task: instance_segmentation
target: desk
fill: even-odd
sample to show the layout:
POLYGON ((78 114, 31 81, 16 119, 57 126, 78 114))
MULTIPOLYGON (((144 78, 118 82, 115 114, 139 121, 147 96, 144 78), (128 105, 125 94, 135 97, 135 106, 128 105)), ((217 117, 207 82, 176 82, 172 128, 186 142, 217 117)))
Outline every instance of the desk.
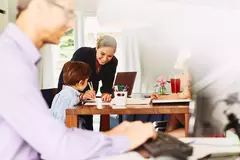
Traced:
POLYGON ((174 103, 176 104, 171 104, 151 105, 152 104, 146 105, 127 105, 124 107, 115 107, 111 105, 83 105, 72 108, 67 109, 66 112, 66 126, 70 128, 78 127, 78 120, 77 116, 80 115, 87 115, 100 114, 101 116, 101 131, 105 131, 109 130, 110 122, 109 114, 184 114, 185 116, 185 133, 187 137, 188 135, 189 115, 189 103, 184 103, 178 104, 174 103))
MULTIPOLYGON (((193 154, 192 156, 187 159, 189 160, 196 160, 205 156, 211 153, 227 153, 225 152, 234 153, 239 152, 240 154, 240 146, 239 141, 233 138, 183 138, 179 139, 182 140, 184 142, 189 142, 193 141, 192 145, 194 148, 193 154)), ((138 160, 155 160, 154 158, 146 159, 136 152, 130 152, 120 155, 101 158, 95 159, 98 160, 121 160, 125 159, 138 160)), ((227 160, 231 159, 232 160, 232 158, 229 158, 224 157, 220 158, 216 158, 216 160, 227 160)), ((166 159, 164 158, 159 158, 161 157, 155 159, 164 160, 166 159)))

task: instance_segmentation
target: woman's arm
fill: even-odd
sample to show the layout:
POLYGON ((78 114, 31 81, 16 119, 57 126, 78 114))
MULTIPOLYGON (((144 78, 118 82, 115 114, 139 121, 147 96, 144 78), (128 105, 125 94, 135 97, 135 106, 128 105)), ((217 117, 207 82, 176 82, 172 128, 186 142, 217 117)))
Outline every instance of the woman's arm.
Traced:
POLYGON ((109 67, 106 70, 105 74, 107 75, 103 75, 102 84, 102 86, 100 90, 102 94, 107 93, 112 94, 113 88, 112 90, 113 84, 113 82, 115 77, 116 69, 118 64, 118 60, 114 57, 110 63, 111 64, 106 64, 109 65, 104 67, 109 67))

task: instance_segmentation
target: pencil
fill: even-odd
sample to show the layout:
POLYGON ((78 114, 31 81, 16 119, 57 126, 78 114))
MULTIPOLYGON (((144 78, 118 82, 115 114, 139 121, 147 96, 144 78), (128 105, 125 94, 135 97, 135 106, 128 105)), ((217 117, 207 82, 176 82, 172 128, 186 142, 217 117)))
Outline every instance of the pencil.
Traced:
POLYGON ((93 85, 91 80, 90 84, 91 83, 92 90, 94 90, 93 85))
POLYGON ((88 82, 88 87, 89 85, 90 90, 93 90, 91 86, 90 82, 88 82))

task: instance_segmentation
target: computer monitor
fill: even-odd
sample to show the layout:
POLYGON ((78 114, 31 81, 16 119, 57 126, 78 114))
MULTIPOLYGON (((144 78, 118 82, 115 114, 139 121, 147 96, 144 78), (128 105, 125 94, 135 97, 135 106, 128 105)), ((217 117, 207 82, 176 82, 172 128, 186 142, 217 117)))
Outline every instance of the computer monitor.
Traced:
POLYGON ((132 91, 136 77, 137 72, 118 72, 115 79, 114 86, 117 85, 127 85, 129 87, 128 91, 128 95, 129 97, 132 93, 132 91))

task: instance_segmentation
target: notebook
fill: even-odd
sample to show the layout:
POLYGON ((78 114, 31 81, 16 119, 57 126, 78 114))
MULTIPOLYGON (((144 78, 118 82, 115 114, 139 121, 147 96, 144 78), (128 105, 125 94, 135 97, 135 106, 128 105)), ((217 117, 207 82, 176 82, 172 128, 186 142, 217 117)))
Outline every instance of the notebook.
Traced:
POLYGON ((184 103, 189 102, 192 100, 190 99, 170 99, 168 100, 152 100, 153 105, 154 104, 165 103, 184 103))

